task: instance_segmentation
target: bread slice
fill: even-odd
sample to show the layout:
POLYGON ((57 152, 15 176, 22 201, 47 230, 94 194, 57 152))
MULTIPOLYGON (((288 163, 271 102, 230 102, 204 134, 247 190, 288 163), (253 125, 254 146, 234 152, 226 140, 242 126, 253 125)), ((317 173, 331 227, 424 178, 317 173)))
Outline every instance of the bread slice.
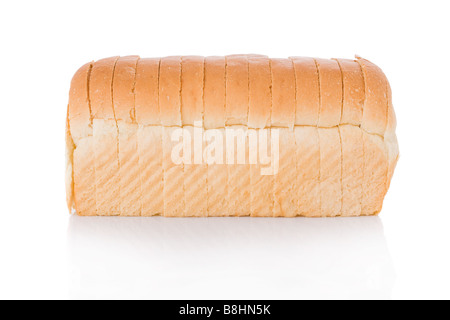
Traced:
POLYGON ((172 134, 177 130, 181 130, 178 126, 182 125, 181 114, 181 57, 172 57, 162 58, 160 66, 159 95, 159 100, 163 130, 163 161, 164 183, 164 216, 183 216, 185 207, 184 198, 183 163, 174 163, 172 157, 172 150, 180 141, 172 141, 172 134))
POLYGON ((119 156, 118 141, 119 143, 118 127, 115 120, 93 119, 93 139, 95 163, 95 172, 96 194, 97 211, 98 215, 117 216, 121 214, 120 200, 121 201, 119 166, 119 156))
POLYGON ((341 125, 339 128, 342 144, 342 216, 357 216, 361 215, 362 191, 364 168, 364 159, 363 136, 362 131, 359 127, 352 125, 341 125))
POLYGON ((295 73, 293 63, 290 59, 271 59, 272 87, 272 101, 271 124, 272 127, 285 127, 293 129, 295 121, 295 73))
POLYGON ((316 63, 313 58, 301 57, 290 57, 294 64, 296 88, 296 100, 295 121, 295 125, 302 126, 317 126, 319 117, 320 101, 319 76, 316 63))
POLYGON ((164 206, 163 195, 164 197, 164 179, 162 162, 163 158, 162 134, 163 130, 161 126, 139 125, 137 133, 139 156, 139 166, 142 190, 142 207, 141 215, 145 216, 162 215, 164 206))
POLYGON ((279 168, 278 173, 274 175, 274 200, 273 215, 276 217, 292 217, 297 215, 297 189, 298 187, 295 183, 297 179, 297 163, 294 131, 288 128, 272 128, 270 133, 274 134, 275 129, 279 131, 279 168))
POLYGON ((137 131, 138 160, 142 192, 142 202, 141 215, 145 216, 162 215, 164 206, 163 199, 163 175, 162 160, 163 156, 161 120, 159 106, 159 76, 160 58, 154 59, 140 59, 137 64, 136 72, 135 91, 135 103, 136 121, 139 125, 137 131))
POLYGON ((228 166, 225 161, 225 156, 223 143, 225 143, 223 137, 225 137, 225 129, 214 129, 206 130, 205 137, 207 137, 205 153, 207 155, 206 160, 211 161, 207 163, 207 208, 208 216, 229 216, 235 214, 229 209, 228 180, 228 166), (214 146, 218 146, 217 150, 215 150, 214 146), (212 151, 208 151, 210 147, 212 151))
POLYGON ((268 58, 262 57, 251 57, 249 60, 249 116, 248 120, 249 134, 249 155, 252 154, 254 161, 251 161, 249 156, 250 170, 250 208, 251 216, 273 216, 273 195, 274 179, 273 175, 268 175, 264 174, 264 168, 270 167, 271 151, 270 145, 271 141, 270 128, 270 117, 272 101, 271 96, 271 79, 270 62, 268 58), (254 140, 251 140, 250 134, 254 134, 254 140), (250 143, 255 140, 258 143, 250 143), (251 129, 252 128, 257 128, 257 130, 251 129))
MULTIPOLYGON (((175 217, 184 216, 185 201, 184 196, 184 174, 183 163, 175 163, 172 158, 172 153, 176 145, 183 141, 182 138, 177 141, 172 141, 172 135, 175 134, 177 129, 179 133, 182 128, 176 127, 163 127, 163 159, 164 181, 164 196, 163 194, 164 202, 164 216, 169 217, 175 217)), ((181 135, 174 135, 179 137, 181 135)))
POLYGON ((250 194, 251 190, 250 173, 250 166, 248 163, 248 157, 249 151, 248 149, 247 126, 230 126, 225 129, 226 143, 226 155, 228 180, 227 197, 228 202, 227 206, 232 215, 237 216, 246 216, 250 215, 250 194))
POLYGON ((318 128, 320 149, 320 166, 321 210, 321 216, 337 216, 341 215, 342 209, 342 197, 341 170, 342 166, 341 143, 341 139, 338 127, 332 128, 318 128))
POLYGON ((294 128, 295 140, 295 144, 297 168, 295 178, 295 187, 297 215, 309 217, 317 217, 321 216, 321 206, 320 201, 321 197, 320 178, 320 152, 318 128, 311 126, 298 126, 294 128))
POLYGON ((207 185, 208 169, 206 163, 203 163, 202 156, 204 146, 202 137, 203 137, 203 127, 184 126, 186 127, 182 128, 188 132, 191 138, 190 144, 191 154, 189 163, 185 163, 183 167, 184 187, 184 201, 185 203, 184 216, 207 216, 207 203, 208 205, 207 196, 207 185), (199 159, 194 159, 198 156, 199 154, 199 159))
POLYGON ((118 129, 113 106, 112 84, 115 66, 119 57, 111 57, 94 62, 91 74, 90 89, 91 108, 93 115, 93 139, 95 163, 96 206, 98 215, 120 215, 120 200, 118 134, 118 129))
POLYGON ((139 59, 137 56, 121 57, 117 62, 114 73, 113 86, 113 103, 118 126, 119 136, 118 142, 119 152, 119 173, 120 195, 120 207, 121 215, 140 216, 142 207, 141 196, 141 182, 139 166, 139 158, 137 132, 138 125, 135 120, 135 102, 134 89, 137 63, 139 59))
POLYGON ((269 170, 272 166, 273 162, 271 146, 271 129, 249 129, 249 155, 254 154, 248 158, 253 157, 255 161, 250 161, 250 180, 251 184, 250 193, 250 208, 251 216, 260 217, 266 217, 273 216, 274 196, 274 175, 269 170), (251 134, 253 134, 257 144, 251 142, 251 134))
POLYGON ((185 129, 190 135, 191 139, 190 143, 191 155, 189 163, 184 163, 184 195, 185 203, 184 216, 207 216, 207 177, 208 175, 207 166, 203 161, 203 151, 204 147, 203 136, 203 128, 204 106, 203 100, 204 74, 204 58, 196 56, 187 56, 182 58, 181 91, 181 105, 182 123, 185 129))
POLYGON ((361 215, 369 216, 378 214, 381 210, 384 197, 387 191, 388 165, 388 157, 386 144, 380 136, 363 131, 364 159, 363 187, 362 208, 361 215))
POLYGON ((77 71, 72 80, 69 96, 68 121, 70 122, 70 134, 74 148, 72 157, 69 155, 68 159, 73 161, 73 184, 73 200, 76 212, 80 215, 96 215, 96 210, 95 197, 91 197, 95 192, 95 178, 92 133, 89 87, 90 76, 92 69, 92 63, 88 63, 83 66, 77 71))
MULTIPOLYGON (((210 141, 206 141, 207 147, 211 146, 211 157, 210 161, 214 160, 212 156, 220 158, 219 163, 207 163, 207 211, 209 216, 219 216, 230 215, 233 213, 229 210, 228 203, 228 169, 225 160, 224 145, 226 114, 225 115, 226 95, 225 57, 205 57, 204 92, 204 125, 206 129, 205 136, 210 141), (222 155, 216 155, 213 149, 218 143, 217 139, 221 139, 219 149, 222 155)), ((205 154, 209 154, 209 150, 205 150, 205 154)))

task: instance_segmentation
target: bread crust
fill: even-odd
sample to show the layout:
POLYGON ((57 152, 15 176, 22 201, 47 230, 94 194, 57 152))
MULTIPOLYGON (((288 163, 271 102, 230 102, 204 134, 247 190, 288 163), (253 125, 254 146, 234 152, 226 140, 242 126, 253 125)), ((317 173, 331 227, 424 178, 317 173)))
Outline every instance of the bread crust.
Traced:
POLYGON ((318 67, 320 84, 320 104, 319 119, 318 126, 324 128, 331 128, 339 125, 341 120, 342 100, 342 83, 341 72, 337 61, 325 59, 315 59, 318 67))
POLYGON ((136 123, 144 125, 161 125, 161 120, 159 106, 159 94, 158 90, 159 86, 159 76, 160 58, 145 58, 138 61, 136 70, 135 93, 135 101, 136 123))
POLYGON ((68 208, 71 213, 74 208, 74 194, 73 171, 73 153, 75 146, 72 137, 70 133, 70 124, 67 112, 66 121, 65 137, 66 147, 66 152, 65 156, 66 164, 65 178, 66 188, 66 203, 68 208))
POLYGON ((271 100, 271 87, 272 83, 271 81, 270 60, 265 57, 249 57, 249 103, 248 126, 250 128, 262 129, 265 128, 270 127, 270 117, 272 101, 271 100))
POLYGON ((340 69, 341 69, 343 85, 343 103, 342 114, 340 124, 351 124, 357 126, 361 125, 362 121, 365 94, 364 79, 360 65, 356 61, 344 59, 335 59, 339 64, 340 69))
POLYGON ((387 90, 387 81, 386 77, 380 68, 371 62, 358 56, 357 60, 363 70, 365 85, 365 97, 363 115, 361 126, 366 132, 383 136, 385 132, 387 124, 388 103, 387 90))
POLYGON ((248 92, 248 58, 244 55, 239 55, 235 56, 227 56, 226 59, 226 126, 237 125, 247 125, 248 121, 248 101, 249 97, 248 92))
POLYGON ((225 128, 226 116, 225 117, 226 93, 225 64, 225 57, 206 57, 205 60, 204 109, 204 123, 205 129, 225 128))
POLYGON ((296 100, 295 121, 295 125, 302 126, 317 126, 319 117, 320 103, 319 75, 315 61, 313 58, 303 57, 290 57, 294 64, 296 87, 296 100))
POLYGON ((115 56, 99 60, 94 63, 91 71, 90 90, 90 94, 92 113, 94 119, 115 120, 115 114, 112 99, 113 99, 112 92, 113 91, 112 84, 112 80, 115 67, 119 57, 115 56))
POLYGON ((68 116, 70 124, 70 134, 76 146, 78 141, 82 138, 92 135, 91 117, 90 106, 88 80, 90 76, 92 67, 92 62, 90 62, 78 69, 72 79, 69 95, 68 116))
POLYGON ((182 125, 194 126, 194 124, 203 127, 203 119, 204 115, 203 104, 204 70, 204 57, 194 56, 186 56, 181 58, 181 68, 182 72, 181 77, 181 101, 182 125))
POLYGON ((387 80, 388 105, 388 112, 387 125, 384 139, 387 147, 388 155, 388 176, 386 182, 386 190, 389 190, 390 185, 399 156, 399 150, 397 138, 395 133, 397 122, 395 113, 392 102, 392 93, 390 85, 387 80))
POLYGON ((292 61, 288 59, 271 59, 272 89, 272 102, 271 125, 275 127, 286 127, 292 130, 294 126, 295 120, 295 73, 292 61))
POLYGON ((159 89, 159 99, 161 122, 163 126, 182 126, 181 115, 181 57, 177 56, 173 57, 161 58, 160 70, 159 89))

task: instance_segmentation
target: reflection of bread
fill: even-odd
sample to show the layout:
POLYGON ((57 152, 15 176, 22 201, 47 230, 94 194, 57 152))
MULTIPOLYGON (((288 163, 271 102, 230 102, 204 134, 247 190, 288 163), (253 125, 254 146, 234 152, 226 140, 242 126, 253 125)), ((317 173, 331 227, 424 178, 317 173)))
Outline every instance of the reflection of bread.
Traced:
MULTIPOLYGON (((352 216, 379 214, 398 158, 398 146, 395 133, 396 121, 389 84, 381 69, 365 59, 350 60, 340 59, 331 60, 296 57, 285 59, 270 59, 266 56, 241 54, 224 57, 175 56, 159 59, 141 59, 136 56, 109 58, 86 64, 75 73, 70 90, 66 132, 67 150, 66 186, 68 206, 80 215, 167 216, 352 216), (251 145, 248 137, 245 146, 245 163, 221 164, 209 163, 193 151, 200 145, 191 144, 191 163, 174 163, 172 151, 177 142, 172 141, 172 133, 183 127, 193 137, 196 126, 210 134, 214 128, 222 137, 227 129, 238 128, 258 136, 260 131, 268 130, 269 157, 274 146, 270 145, 271 132, 279 131, 279 166, 274 175, 260 175, 266 164, 249 162, 257 147, 251 145)), ((204 152, 208 142, 203 140, 202 147, 204 152)), ((220 162, 227 162, 224 153, 220 162)))

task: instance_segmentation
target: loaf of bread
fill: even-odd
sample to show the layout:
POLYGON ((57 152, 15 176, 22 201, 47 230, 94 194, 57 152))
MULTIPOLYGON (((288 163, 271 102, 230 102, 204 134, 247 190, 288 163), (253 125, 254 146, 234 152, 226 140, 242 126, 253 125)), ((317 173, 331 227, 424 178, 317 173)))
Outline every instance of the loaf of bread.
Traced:
POLYGON ((85 64, 74 74, 70 90, 66 126, 66 184, 68 209, 82 216, 209 216, 320 217, 376 215, 380 212, 399 154, 396 136, 396 119, 392 104, 390 85, 381 69, 369 61, 359 57, 355 60, 294 57, 287 59, 272 59, 262 55, 249 54, 220 57, 176 56, 161 58, 142 59, 137 56, 113 57, 85 64))

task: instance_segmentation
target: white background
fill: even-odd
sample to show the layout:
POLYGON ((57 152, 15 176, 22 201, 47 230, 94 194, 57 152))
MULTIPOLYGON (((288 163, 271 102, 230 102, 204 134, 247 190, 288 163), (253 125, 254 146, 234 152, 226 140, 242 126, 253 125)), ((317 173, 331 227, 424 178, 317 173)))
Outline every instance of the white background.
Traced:
POLYGON ((450 185, 449 121, 450 115, 450 65, 448 1, 193 1, 2 1, 0 5, 0 201, 0 298, 219 298, 230 299, 253 298, 374 298, 385 299, 450 298, 450 185), (348 219, 139 219, 84 218, 69 216, 65 204, 64 175, 64 126, 70 79, 79 66, 89 61, 115 55, 139 54, 143 57, 174 55, 223 55, 236 53, 259 53, 274 57, 303 56, 351 58, 357 54, 373 61, 385 71, 391 83, 398 122, 398 134, 401 156, 380 217, 348 219))

